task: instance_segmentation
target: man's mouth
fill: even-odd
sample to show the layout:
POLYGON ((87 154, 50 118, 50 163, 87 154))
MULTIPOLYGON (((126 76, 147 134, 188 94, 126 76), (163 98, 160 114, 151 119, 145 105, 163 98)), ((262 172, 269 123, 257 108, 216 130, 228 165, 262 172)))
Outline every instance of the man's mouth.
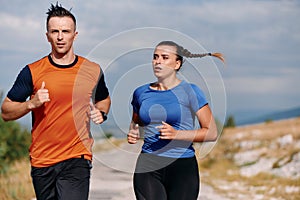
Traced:
POLYGON ((57 43, 58 48, 59 47, 62 47, 66 44, 62 43, 57 43))

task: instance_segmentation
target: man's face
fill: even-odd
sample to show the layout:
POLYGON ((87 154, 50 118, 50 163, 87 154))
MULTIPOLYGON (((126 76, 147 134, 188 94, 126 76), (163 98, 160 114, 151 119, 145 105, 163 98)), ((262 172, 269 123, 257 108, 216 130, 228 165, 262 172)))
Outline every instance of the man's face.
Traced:
POLYGON ((48 25, 47 38, 52 47, 52 53, 61 54, 63 55, 68 53, 72 48, 73 44, 73 42, 78 34, 75 29, 75 25, 71 17, 53 17, 49 19, 48 25))

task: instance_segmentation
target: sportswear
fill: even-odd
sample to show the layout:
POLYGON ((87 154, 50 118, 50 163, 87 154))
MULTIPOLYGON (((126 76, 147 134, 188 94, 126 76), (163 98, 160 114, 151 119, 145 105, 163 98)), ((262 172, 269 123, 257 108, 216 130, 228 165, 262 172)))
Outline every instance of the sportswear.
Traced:
POLYGON ((197 161, 195 156, 188 158, 170 158, 159 156, 154 155, 147 153, 143 153, 139 155, 136 166, 136 170, 133 177, 133 182, 135 195, 137 200, 196 200, 198 196, 200 183, 199 182, 199 174, 197 161))
POLYGON ((90 160, 79 158, 72 158, 74 159, 69 159, 48 167, 36 168, 38 167, 31 167, 31 171, 32 181, 34 188, 37 200, 52 200, 56 199, 65 200, 88 200, 89 192, 91 170, 92 166, 90 160))
POLYGON ((86 159, 91 160, 92 156, 91 148, 93 143, 93 139, 90 132, 90 121, 89 116, 90 108, 89 103, 91 98, 94 98, 96 102, 104 99, 108 97, 109 93, 104 81, 104 77, 99 65, 80 56, 76 56, 74 62, 69 65, 59 65, 53 62, 50 55, 48 55, 39 60, 24 67, 18 76, 12 88, 8 93, 7 97, 13 101, 24 102, 28 97, 32 98, 41 87, 43 80, 45 83, 45 88, 48 89, 50 101, 45 103, 40 107, 32 110, 32 143, 30 147, 30 151, 31 165, 35 167, 47 167, 68 159, 79 157, 83 154, 86 159))
POLYGON ((160 133, 156 127, 162 125, 162 121, 164 121, 172 126, 176 130, 194 130, 195 113, 201 108, 207 104, 207 101, 201 89, 194 84, 188 83, 186 81, 182 80, 180 84, 173 88, 168 90, 163 90, 163 91, 151 89, 150 84, 146 84, 137 88, 133 94, 132 100, 133 112, 137 113, 143 125, 144 133, 144 143, 142 147, 142 153, 151 153, 160 156, 175 158, 186 158, 194 156, 194 149, 192 146, 192 142, 175 140, 163 140, 159 139, 160 133))

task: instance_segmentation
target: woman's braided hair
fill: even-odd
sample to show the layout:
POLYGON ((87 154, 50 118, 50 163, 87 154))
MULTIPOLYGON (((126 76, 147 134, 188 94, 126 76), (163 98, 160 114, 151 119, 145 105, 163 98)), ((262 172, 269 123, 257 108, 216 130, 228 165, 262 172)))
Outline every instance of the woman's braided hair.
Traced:
MULTIPOLYGON (((180 60, 181 62, 180 68, 182 66, 183 62, 183 57, 190 58, 201 58, 207 56, 212 56, 216 57, 222 61, 223 62, 225 62, 225 60, 222 54, 220 53, 208 53, 194 54, 192 53, 188 50, 184 48, 176 43, 172 41, 161 41, 156 47, 164 45, 168 46, 172 46, 176 47, 177 51, 177 60, 180 60)), ((180 69, 179 67, 178 71, 180 69)))

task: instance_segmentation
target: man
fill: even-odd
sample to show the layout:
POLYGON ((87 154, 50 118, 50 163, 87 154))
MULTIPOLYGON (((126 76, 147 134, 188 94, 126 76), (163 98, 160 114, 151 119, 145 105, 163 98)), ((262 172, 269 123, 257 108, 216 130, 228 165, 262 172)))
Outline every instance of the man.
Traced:
POLYGON ((64 199, 81 200, 88 199, 92 154, 91 149, 93 142, 90 132, 90 119, 97 124, 101 124, 105 119, 110 107, 111 102, 108 90, 105 83, 103 72, 99 65, 75 54, 73 48, 73 43, 78 33, 76 30, 76 20, 72 13, 56 3, 56 5, 52 4, 47 13, 47 30, 46 34, 48 41, 51 45, 51 53, 37 61, 24 67, 19 74, 13 86, 8 93, 2 105, 2 118, 6 121, 18 119, 30 112, 32 113, 32 143, 29 150, 32 169, 31 174, 36 195, 38 200, 51 199, 64 199))

